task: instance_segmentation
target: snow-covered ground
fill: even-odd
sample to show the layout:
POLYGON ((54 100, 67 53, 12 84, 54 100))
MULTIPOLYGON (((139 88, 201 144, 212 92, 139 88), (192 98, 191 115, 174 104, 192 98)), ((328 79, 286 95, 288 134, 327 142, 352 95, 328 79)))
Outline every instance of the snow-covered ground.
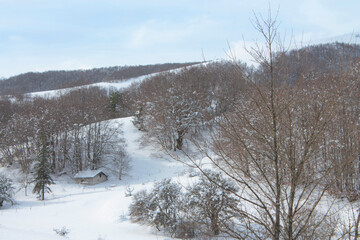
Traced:
POLYGON ((6 204, 0 211, 0 240, 46 240, 65 239, 54 231, 56 229, 60 230, 64 227, 69 230, 67 239, 80 240, 110 240, 115 239, 134 240, 164 240, 168 238, 148 227, 131 223, 128 216, 128 207, 131 201, 131 197, 125 197, 126 189, 129 185, 137 191, 146 188, 151 187, 154 181, 169 177, 182 180, 187 177, 182 174, 187 171, 183 165, 159 154, 150 146, 142 146, 139 141, 141 134, 133 125, 130 118, 112 120, 114 124, 123 124, 123 133, 126 140, 128 153, 132 161, 132 169, 129 175, 119 182, 114 175, 106 182, 93 186, 84 186, 76 184, 69 176, 55 177, 56 185, 51 185, 52 193, 46 195, 46 201, 38 201, 35 195, 30 193, 26 197, 22 189, 16 195, 16 205, 12 206, 6 204))

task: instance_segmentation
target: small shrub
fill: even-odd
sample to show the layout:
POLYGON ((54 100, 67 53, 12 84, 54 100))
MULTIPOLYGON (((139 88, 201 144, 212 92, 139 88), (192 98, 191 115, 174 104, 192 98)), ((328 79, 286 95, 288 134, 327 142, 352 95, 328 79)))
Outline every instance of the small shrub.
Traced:
POLYGON ((179 206, 181 194, 181 189, 178 185, 174 183, 169 179, 166 179, 162 181, 155 183, 154 189, 149 193, 145 191, 140 191, 134 195, 134 202, 130 206, 130 216, 132 221, 141 223, 156 227, 159 231, 163 230, 170 233, 172 236, 176 229, 176 224, 180 215, 180 208, 179 206))
POLYGON ((69 228, 68 230, 65 226, 60 229, 53 229, 54 232, 60 236, 64 237, 68 237, 67 236, 70 232, 69 228))
POLYGON ((223 233, 225 228, 231 225, 237 203, 237 199, 234 198, 232 193, 237 191, 235 185, 228 179, 222 177, 220 173, 205 171, 206 176, 201 176, 195 184, 187 189, 189 193, 185 193, 179 184, 173 183, 170 179, 166 179, 160 182, 155 183, 153 190, 149 192, 144 190, 133 194, 133 201, 130 207, 129 213, 131 221, 156 227, 159 231, 163 231, 176 238, 187 239, 202 237, 210 237, 223 233))
POLYGON ((126 197, 131 197, 132 195, 133 190, 134 192, 134 188, 129 185, 126 187, 125 196, 126 197))

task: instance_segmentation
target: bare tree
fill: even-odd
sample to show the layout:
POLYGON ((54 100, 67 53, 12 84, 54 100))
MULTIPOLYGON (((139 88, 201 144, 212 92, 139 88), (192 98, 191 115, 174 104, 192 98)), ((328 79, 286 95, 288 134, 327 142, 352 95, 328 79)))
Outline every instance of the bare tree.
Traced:
POLYGON ((121 181, 123 177, 128 174, 131 169, 131 160, 126 153, 124 148, 120 147, 114 154, 112 161, 113 166, 113 170, 117 173, 119 181, 120 179, 121 181))
POLYGON ((184 144, 184 140, 195 131, 203 122, 207 111, 209 111, 211 103, 210 101, 204 101, 203 96, 207 96, 202 91, 200 85, 195 80, 197 76, 191 70, 185 69, 178 73, 168 73, 160 74, 144 82, 140 85, 138 107, 139 111, 134 122, 139 128, 147 131, 147 137, 161 146, 175 151, 182 148, 184 144))

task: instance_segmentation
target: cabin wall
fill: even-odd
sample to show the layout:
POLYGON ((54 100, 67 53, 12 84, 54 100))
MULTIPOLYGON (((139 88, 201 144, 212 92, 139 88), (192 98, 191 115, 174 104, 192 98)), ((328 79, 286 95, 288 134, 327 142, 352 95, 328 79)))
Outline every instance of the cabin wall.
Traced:
POLYGON ((107 181, 107 176, 105 174, 101 173, 92 178, 78 178, 76 179, 76 183, 81 184, 89 185, 93 185, 107 181))

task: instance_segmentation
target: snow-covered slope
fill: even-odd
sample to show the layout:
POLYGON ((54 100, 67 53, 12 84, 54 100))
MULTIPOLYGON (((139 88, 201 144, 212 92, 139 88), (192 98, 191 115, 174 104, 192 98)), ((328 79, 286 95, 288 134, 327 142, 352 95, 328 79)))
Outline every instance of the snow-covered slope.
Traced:
POLYGON ((154 181, 162 179, 166 177, 181 178, 181 174, 185 171, 185 167, 179 163, 173 161, 165 156, 158 155, 153 148, 149 146, 144 147, 138 142, 141 134, 133 125, 130 118, 112 120, 112 123, 117 125, 122 124, 128 153, 132 161, 132 171, 120 182, 114 176, 108 181, 98 185, 85 187, 77 184, 68 176, 63 176, 56 178, 56 185, 51 185, 52 193, 46 195, 46 201, 38 201, 34 195, 24 196, 23 190, 19 191, 16 196, 17 205, 12 206, 6 205, 0 209, 0 240, 46 240, 65 239, 55 233, 54 229, 60 229, 64 227, 69 230, 68 239, 79 240, 110 240, 114 239, 135 240, 161 240, 168 239, 147 227, 131 223, 128 217, 128 207, 132 199, 124 196, 126 189, 129 185, 137 191, 151 186, 154 181))
MULTIPOLYGON (((45 91, 35 92, 25 94, 25 97, 28 98, 40 97, 43 98, 52 98, 63 95, 69 93, 69 92, 77 89, 95 87, 99 87, 103 89, 109 90, 111 89, 119 91, 128 87, 132 84, 142 82, 143 80, 159 74, 165 72, 161 72, 157 73, 154 73, 134 78, 132 78, 125 80, 114 80, 110 82, 102 82, 75 87, 62 89, 45 91)), ((178 72, 185 68, 178 68, 173 70, 165 71, 166 72, 178 72)), ((206 64, 207 63, 199 63, 201 64, 196 64, 190 67, 194 67, 206 64)))
POLYGON ((34 97, 51 98, 63 95, 69 93, 69 92, 77 89, 93 87, 99 87, 105 89, 109 89, 120 90, 129 87, 131 84, 143 81, 145 79, 154 75, 156 74, 148 74, 150 75, 139 76, 141 77, 132 78, 124 81, 118 80, 120 81, 104 82, 96 83, 77 87, 69 88, 54 90, 35 92, 25 94, 25 97, 32 98, 34 97))

